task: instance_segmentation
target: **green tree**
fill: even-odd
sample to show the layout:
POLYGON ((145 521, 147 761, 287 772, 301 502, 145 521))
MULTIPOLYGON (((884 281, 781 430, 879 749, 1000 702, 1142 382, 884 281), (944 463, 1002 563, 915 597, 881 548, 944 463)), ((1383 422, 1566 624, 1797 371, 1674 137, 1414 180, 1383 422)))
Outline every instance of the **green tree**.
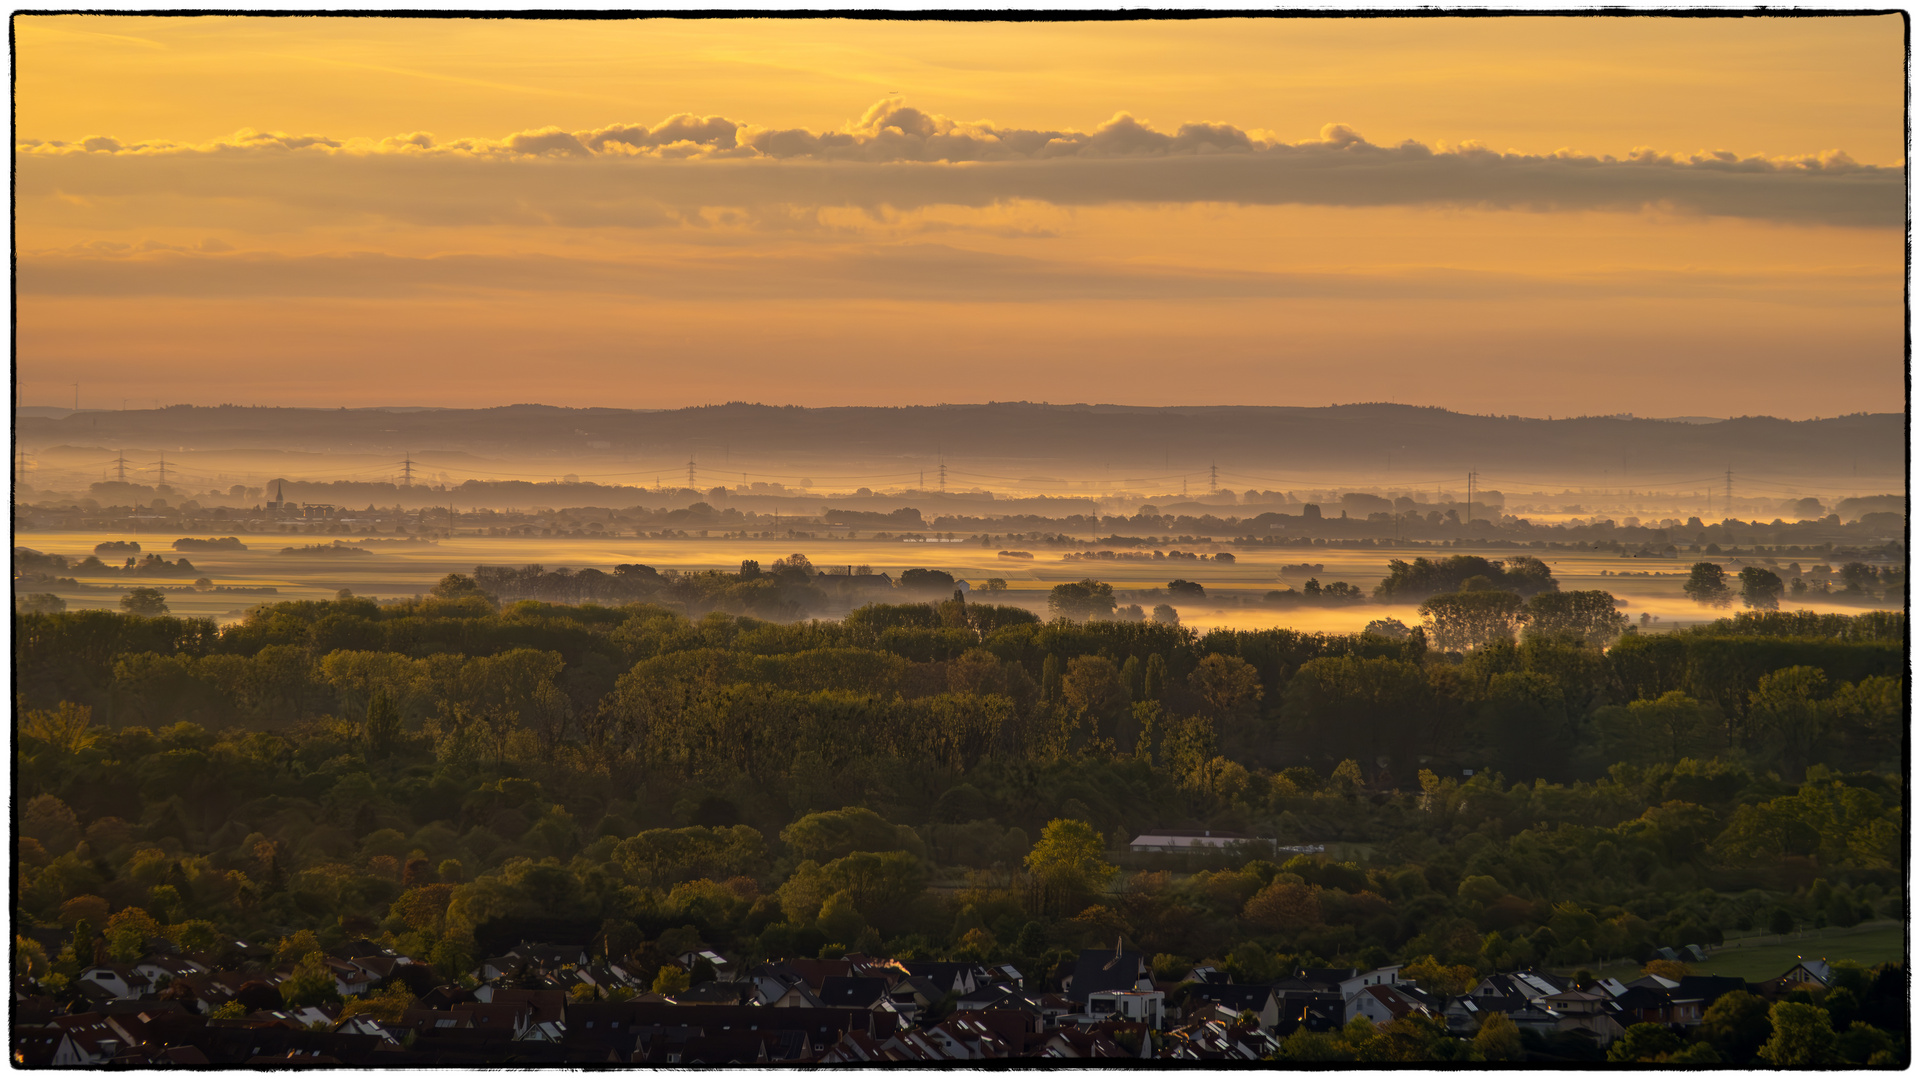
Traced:
POLYGON ((1730 606, 1732 602, 1732 594, 1727 582, 1724 570, 1719 564, 1701 562, 1693 565, 1688 580, 1683 586, 1684 593, 1697 604, 1705 607, 1722 608, 1730 606))
POLYGON ((1428 639, 1437 650, 1448 652, 1462 652, 1495 643, 1512 642, 1517 628, 1524 616, 1522 599, 1517 594, 1497 589, 1479 589, 1435 596, 1424 601, 1418 609, 1424 620, 1428 639))
POLYGON ((1524 1059, 1525 1054, 1519 1030, 1506 1012, 1489 1011, 1483 1020, 1473 1039, 1475 1048, 1486 1061, 1518 1061, 1524 1059))
POLYGON ((1599 733, 1604 760, 1642 765, 1660 764, 1675 765, 1685 758, 1706 759, 1724 748, 1723 726, 1713 709, 1679 691, 1670 691, 1654 699, 1637 699, 1624 706, 1607 706, 1595 711, 1592 724, 1599 733))
POLYGON ((162 926, 142 908, 128 907, 116 913, 107 920, 105 934, 109 956, 117 962, 126 963, 134 961, 147 953, 147 940, 160 936, 162 926))
POLYGON ((822 811, 806 815, 786 827, 779 837, 802 858, 823 862, 858 852, 922 851, 922 843, 910 828, 893 825, 871 810, 861 807, 846 807, 836 811, 822 811))
POLYGON ((1608 1047, 1607 1060, 1614 1062, 1656 1062, 1665 1060, 1666 1056, 1683 1049, 1687 1043, 1666 1025, 1642 1022, 1627 1027, 1623 1036, 1608 1047))
POLYGON ((161 590, 151 587, 135 587, 123 595, 119 602, 122 609, 131 615, 147 617, 156 617, 166 615, 169 610, 165 595, 161 590))
POLYGON ((1103 889, 1119 869, 1106 861, 1103 838, 1093 826, 1083 821, 1062 818, 1050 821, 1024 862, 1039 888, 1041 907, 1045 910, 1070 914, 1079 911, 1086 901, 1103 889))
POLYGON ((1063 703, 1077 714, 1097 721, 1111 716, 1126 705, 1128 695, 1120 677, 1120 669, 1108 658, 1098 655, 1074 657, 1067 665, 1061 681, 1061 696, 1063 703))
POLYGON ((288 1005, 295 1008, 341 1001, 333 973, 323 952, 315 951, 307 954, 295 965, 292 975, 278 986, 288 1005))
POLYGON ((1775 1068, 1823 1067, 1840 1063, 1836 1045, 1837 1039, 1827 1012, 1818 1006, 1782 1000, 1774 1004, 1768 1013, 1773 1033, 1755 1056, 1775 1068))
POLYGON ((1777 610, 1779 597, 1784 590, 1783 581, 1772 571, 1761 567, 1749 566, 1742 569, 1738 576, 1741 589, 1741 598, 1747 608, 1759 610, 1777 610))
POLYGON ((1821 669, 1800 664, 1762 676, 1749 696, 1748 719, 1753 749, 1766 761, 1777 765, 1783 778, 1793 783, 1803 779, 1823 742, 1833 710, 1824 697, 1828 679, 1821 669))
POLYGON ((821 933, 825 935, 829 942, 850 949, 868 929, 867 921, 856 905, 851 891, 843 889, 828 896, 822 905, 816 921, 821 933))
POLYGON ((1263 693, 1260 678, 1252 665, 1237 657, 1216 653, 1203 658, 1188 676, 1188 684, 1216 720, 1227 720, 1250 712, 1260 700, 1263 693))
POLYGON ((402 727, 402 717, 384 688, 376 688, 369 702, 364 730, 369 750, 375 754, 382 755, 390 753, 400 736, 402 727))
POLYGON ((1088 578, 1078 582, 1062 583, 1051 590, 1048 601, 1050 610, 1058 617, 1079 621, 1105 618, 1113 612, 1116 603, 1111 585, 1088 578))
POLYGON ((1165 656, 1155 651, 1147 660, 1142 692, 1142 701, 1160 702, 1164 698, 1168 674, 1168 668, 1165 656))
POLYGON ((689 988, 690 978, 687 972, 674 963, 663 964, 657 973, 651 987, 653 993, 670 997, 689 988))
POLYGON ((1627 617, 1619 611, 1614 595, 1600 590, 1577 590, 1564 592, 1543 592, 1532 597, 1525 603, 1526 635, 1530 638, 1572 637, 1594 647, 1603 646, 1624 633, 1629 624, 1627 617))
POLYGON ((92 727, 92 707, 63 700, 52 710, 27 710, 21 716, 19 732, 22 736, 38 739, 65 754, 74 754, 94 746, 103 735, 99 730, 92 727))

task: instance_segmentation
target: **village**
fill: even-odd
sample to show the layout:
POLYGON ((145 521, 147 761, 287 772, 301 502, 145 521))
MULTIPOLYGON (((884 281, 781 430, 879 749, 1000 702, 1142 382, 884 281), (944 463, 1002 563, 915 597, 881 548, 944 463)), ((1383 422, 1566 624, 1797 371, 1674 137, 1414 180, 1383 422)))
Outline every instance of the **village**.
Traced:
POLYGON ((1520 1032, 1551 1048, 1526 1059, 1575 1061, 1611 1045, 1636 1023, 1687 1031, 1698 1027, 1718 999, 1740 991, 1774 1002, 1828 989, 1837 971, 1823 960, 1807 959, 1762 984, 1728 976, 1681 974, 1687 961, 1707 958, 1701 946, 1659 950, 1677 977, 1569 978, 1531 969, 1484 976, 1460 995, 1423 990, 1403 967, 1299 969, 1268 984, 1240 984, 1211 962, 1158 981, 1146 955, 1119 941, 1110 949, 1088 949, 1053 971, 1029 975, 1005 963, 903 960, 851 953, 831 958, 789 958, 747 965, 704 947, 677 956, 648 989, 629 969, 581 944, 523 943, 445 984, 425 965, 365 939, 326 952, 324 962, 343 1004, 287 1007, 277 987, 295 977, 294 964, 272 965, 273 948, 238 939, 192 953, 155 938, 155 951, 132 963, 98 963, 84 969, 61 1000, 48 996, 25 977, 15 977, 11 1058, 17 1067, 398 1066, 503 1064, 808 1065, 975 1062, 1008 1059, 1221 1063, 1271 1060, 1296 1032, 1355 1034, 1355 1028, 1423 1038, 1436 1060, 1519 1058, 1520 1032))

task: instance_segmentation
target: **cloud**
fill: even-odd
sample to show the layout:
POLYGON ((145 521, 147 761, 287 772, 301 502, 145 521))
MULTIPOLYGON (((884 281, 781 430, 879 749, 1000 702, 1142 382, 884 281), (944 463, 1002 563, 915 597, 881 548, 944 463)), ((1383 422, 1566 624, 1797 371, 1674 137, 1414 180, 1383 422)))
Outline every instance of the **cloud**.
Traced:
POLYGON ((1643 272, 1532 275, 1436 268, 1375 273, 1245 272, 1129 264, 1087 264, 965 250, 933 243, 856 246, 829 250, 712 257, 610 260, 539 255, 453 255, 413 257, 367 252, 336 255, 210 254, 161 245, 94 242, 66 250, 22 254, 17 283, 22 296, 234 298, 305 297, 404 299, 458 295, 598 295, 680 301, 863 300, 1020 304, 1063 301, 1356 300, 1368 301, 1665 300, 1732 300, 1806 306, 1898 306, 1900 285, 1883 274, 1820 272, 1717 273, 1643 272))
POLYGON ((481 221, 546 213, 554 224, 616 224, 632 220, 638 203, 656 223, 704 206, 793 206, 913 209, 937 205, 982 207, 1022 198, 1067 206, 1212 202, 1244 205, 1449 206, 1518 210, 1664 211, 1796 223, 1892 228, 1905 225, 1905 172, 1898 166, 1862 165, 1838 151, 1780 159, 1709 150, 1685 155, 1639 147, 1627 155, 1497 152, 1478 145, 1375 144, 1345 125, 1328 124, 1316 139, 1292 143, 1263 138, 1228 124, 1186 123, 1169 134, 1122 112, 1088 132, 1023 129, 957 121, 888 98, 837 131, 761 128, 719 116, 679 114, 652 125, 620 124, 578 132, 549 127, 488 139, 439 140, 423 131, 375 139, 244 131, 203 144, 137 142, 99 135, 74 142, 20 142, 15 153, 23 192, 57 183, 62 191, 88 195, 94 186, 141 188, 118 180, 110 163, 149 163, 129 174, 161 187, 177 182, 180 193, 312 201, 416 220, 396 182, 456 192, 435 214, 481 221), (261 173, 221 169, 240 159, 285 163, 285 179, 263 187, 261 173), (557 174, 544 166, 571 163, 557 174))

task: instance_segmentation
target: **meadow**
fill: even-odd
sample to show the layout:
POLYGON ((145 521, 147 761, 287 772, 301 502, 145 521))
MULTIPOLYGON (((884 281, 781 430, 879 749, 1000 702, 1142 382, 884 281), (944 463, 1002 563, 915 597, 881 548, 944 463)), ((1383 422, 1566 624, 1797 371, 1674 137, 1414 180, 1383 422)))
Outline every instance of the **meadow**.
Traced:
MULTIPOLYGON (((332 598, 343 587, 360 596, 393 599, 422 595, 447 573, 470 572, 477 565, 610 568, 621 563, 641 563, 663 570, 737 570, 742 560, 771 561, 801 551, 820 569, 864 565, 893 576, 917 567, 945 570, 977 587, 990 578, 1004 579, 1008 590, 998 599, 1045 613, 1046 594, 1059 583, 1093 577, 1124 591, 1164 588, 1171 579, 1194 580, 1206 588, 1207 597, 1170 600, 1185 624, 1203 630, 1287 628, 1310 632, 1353 633, 1373 619, 1393 618, 1414 626, 1420 618, 1415 605, 1274 606, 1261 599, 1270 590, 1301 587, 1309 575, 1281 570, 1304 563, 1322 564, 1321 584, 1344 581, 1370 594, 1392 559, 1474 553, 1495 559, 1533 553, 1549 565, 1562 590, 1603 589, 1628 602, 1623 610, 1637 623, 1643 612, 1656 618, 1645 630, 1660 631, 1702 624, 1726 614, 1697 607, 1681 593, 1689 566, 1700 556, 1682 552, 1677 558, 1625 558, 1613 553, 1465 546, 1400 550, 1360 550, 1336 547, 1257 549, 1214 545, 1166 545, 1170 549, 1234 552, 1235 560, 1069 560, 1064 552, 1035 547, 1032 560, 1000 558, 1001 545, 812 537, 806 539, 456 536, 429 541, 369 536, 365 555, 284 555, 281 550, 355 539, 301 534, 249 534, 245 551, 173 552, 171 534, 87 531, 17 533, 15 544, 78 561, 105 541, 130 540, 171 560, 183 555, 216 586, 277 589, 271 594, 180 590, 192 580, 78 576, 79 588, 54 589, 73 609, 117 609, 121 593, 136 584, 167 586, 169 608, 176 614, 234 622, 257 602, 332 598)), ((1788 600, 1783 607, 1852 614, 1858 607, 1788 600)))

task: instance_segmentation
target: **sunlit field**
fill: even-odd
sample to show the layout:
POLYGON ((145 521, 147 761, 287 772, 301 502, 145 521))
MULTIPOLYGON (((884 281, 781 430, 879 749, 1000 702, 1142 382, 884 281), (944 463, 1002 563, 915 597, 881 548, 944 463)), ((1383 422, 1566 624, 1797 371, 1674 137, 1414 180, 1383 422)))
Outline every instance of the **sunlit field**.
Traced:
MULTIPOLYGON (((443 576, 485 564, 609 569, 620 563, 641 563, 663 570, 737 570, 744 558, 769 563, 799 551, 819 569, 864 565, 894 576, 917 566, 948 571, 977 589, 990 578, 1004 579, 1008 591, 998 599, 1044 612, 1046 593, 1056 584, 1093 576, 1123 592, 1163 588, 1173 579, 1197 581, 1208 591, 1205 599, 1173 601, 1183 623, 1200 629, 1285 627, 1308 631, 1351 633, 1378 617, 1418 623, 1413 605, 1277 606, 1261 599, 1271 590, 1301 587, 1310 575, 1324 584, 1342 580, 1370 593, 1393 558, 1478 554, 1497 559, 1523 552, 1536 554, 1551 566, 1562 589, 1603 589, 1628 602, 1624 610, 1637 625, 1643 612, 1656 618, 1646 630, 1675 629, 1723 616, 1688 602, 1680 589, 1696 554, 1667 559, 1470 546, 1397 552, 1331 548, 1256 550, 1199 544, 1202 553, 1233 551, 1232 565, 1208 560, 1068 560, 1058 551, 1034 550, 1032 560, 999 557, 999 546, 816 538, 775 542, 761 539, 540 538, 457 536, 426 543, 373 537, 365 555, 290 555, 281 549, 334 541, 335 536, 250 534, 246 551, 174 552, 170 535, 93 532, 34 532, 15 535, 15 544, 79 561, 104 541, 132 540, 172 561, 183 556, 217 588, 275 588, 274 594, 189 589, 190 579, 76 576, 80 587, 53 589, 73 608, 117 608, 120 595, 136 585, 163 587, 173 613, 232 622, 255 604, 279 600, 332 598, 343 587, 358 595, 392 600, 426 592, 443 576), (1321 572, 1282 571, 1303 564, 1320 564, 1321 572)), ((1788 598, 1783 607, 1854 613, 1860 608, 1830 603, 1804 603, 1788 598)), ((1144 607, 1171 600, 1139 598, 1144 607)), ((101 556, 110 566, 124 559, 101 556)))

